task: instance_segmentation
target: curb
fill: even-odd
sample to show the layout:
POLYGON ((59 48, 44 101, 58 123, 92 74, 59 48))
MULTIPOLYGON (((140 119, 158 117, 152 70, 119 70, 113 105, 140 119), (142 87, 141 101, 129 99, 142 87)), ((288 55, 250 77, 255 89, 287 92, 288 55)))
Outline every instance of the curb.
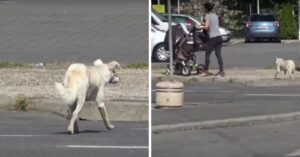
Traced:
POLYGON ((160 125, 152 126, 152 133, 159 133, 164 132, 179 131, 192 130, 194 129, 199 130, 208 129, 223 128, 228 127, 247 126, 263 124, 272 123, 276 123, 295 120, 300 120, 300 112, 290 112, 292 113, 277 114, 265 115, 246 117, 233 118, 220 120, 213 120, 194 122, 185 123, 181 123, 165 125, 160 125))
MULTIPOLYGON (((148 102, 134 102, 134 100, 130 101, 126 101, 119 102, 115 101, 107 101, 105 102, 108 113, 109 119, 113 121, 148 121, 148 102)), ((51 99, 47 98, 33 98, 35 99, 30 99, 30 103, 29 107, 31 111, 32 110, 40 112, 48 112, 62 116, 68 118, 69 116, 68 107, 62 100, 54 98, 51 99)), ((87 102, 83 108, 79 115, 80 118, 86 120, 102 120, 101 116, 96 105, 91 102, 87 102)), ((1 97, 0 108, 2 110, 12 110, 12 105, 16 100, 15 98, 5 97, 1 97)))
MULTIPOLYGON (((244 40, 245 39, 239 38, 235 38, 231 39, 228 43, 224 43, 224 45, 229 46, 235 45, 236 44, 245 43, 244 40)), ((282 45, 283 44, 286 44, 299 43, 299 40, 281 40, 282 45)))

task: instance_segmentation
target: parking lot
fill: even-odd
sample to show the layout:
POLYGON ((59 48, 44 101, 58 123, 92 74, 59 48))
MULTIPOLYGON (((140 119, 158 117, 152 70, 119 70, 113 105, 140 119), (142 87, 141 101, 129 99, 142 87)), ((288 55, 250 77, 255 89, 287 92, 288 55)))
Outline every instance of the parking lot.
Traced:
POLYGON ((80 62, 89 63, 93 62, 96 58, 100 58, 104 61, 116 60, 123 64, 136 63, 138 62, 147 63, 148 59, 148 49, 146 45, 148 45, 148 20, 146 20, 148 3, 146 1, 132 0, 127 1, 117 0, 112 1, 96 0, 87 0, 83 1, 77 0, 11 0, 7 1, 0 1, 0 23, 1 27, 0 32, 0 53, 1 57, 0 61, 10 61, 26 63, 53 62, 80 62))
POLYGON ((67 134, 67 129, 68 121, 64 118, 52 114, 32 112, 18 112, 1 112, 0 131, 0 156, 11 156, 18 157, 25 156, 38 157, 42 156, 46 157, 55 156, 73 157, 80 156, 87 156, 91 157, 95 156, 113 156, 136 157, 144 157, 148 156, 148 122, 112 122, 116 128, 111 131, 106 129, 102 121, 79 121, 80 133, 72 136, 67 134))

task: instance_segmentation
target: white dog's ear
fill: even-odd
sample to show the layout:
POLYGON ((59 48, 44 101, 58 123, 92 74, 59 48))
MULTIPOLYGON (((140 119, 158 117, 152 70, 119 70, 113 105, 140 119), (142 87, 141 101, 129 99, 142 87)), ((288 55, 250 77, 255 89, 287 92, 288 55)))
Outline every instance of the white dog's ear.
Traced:
POLYGON ((107 65, 110 70, 111 70, 115 69, 120 68, 120 64, 116 61, 112 61, 107 64, 107 65))
POLYGON ((98 59, 93 62, 94 66, 102 65, 103 63, 101 59, 98 59))

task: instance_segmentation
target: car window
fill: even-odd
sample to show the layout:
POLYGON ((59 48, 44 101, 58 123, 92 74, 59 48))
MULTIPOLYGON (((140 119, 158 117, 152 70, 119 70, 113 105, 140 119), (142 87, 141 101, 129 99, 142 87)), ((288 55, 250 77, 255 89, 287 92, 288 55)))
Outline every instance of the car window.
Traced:
POLYGON ((168 22, 168 19, 158 12, 153 9, 152 10, 152 11, 160 20, 164 22, 168 22))
POLYGON ((173 18, 172 22, 173 21, 177 23, 185 23, 187 22, 183 19, 185 18, 177 17, 171 17, 173 18))
POLYGON ((274 21, 275 21, 275 19, 273 15, 252 15, 250 19, 250 21, 268 21, 266 22, 271 21, 269 22, 274 21))
POLYGON ((189 25, 195 25, 195 22, 189 18, 187 17, 177 16, 173 16, 173 20, 171 20, 177 23, 183 23, 189 25))
POLYGON ((154 25, 158 25, 158 24, 151 16, 151 24, 154 25))

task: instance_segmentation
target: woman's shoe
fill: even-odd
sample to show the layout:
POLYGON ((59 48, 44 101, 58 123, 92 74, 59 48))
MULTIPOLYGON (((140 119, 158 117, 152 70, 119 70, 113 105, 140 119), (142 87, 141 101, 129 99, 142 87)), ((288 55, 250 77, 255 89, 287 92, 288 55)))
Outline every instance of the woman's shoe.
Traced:
POLYGON ((213 75, 213 74, 207 71, 204 71, 200 74, 203 76, 209 76, 213 75))
POLYGON ((223 71, 219 71, 216 75, 216 76, 221 77, 225 77, 225 73, 223 71))

